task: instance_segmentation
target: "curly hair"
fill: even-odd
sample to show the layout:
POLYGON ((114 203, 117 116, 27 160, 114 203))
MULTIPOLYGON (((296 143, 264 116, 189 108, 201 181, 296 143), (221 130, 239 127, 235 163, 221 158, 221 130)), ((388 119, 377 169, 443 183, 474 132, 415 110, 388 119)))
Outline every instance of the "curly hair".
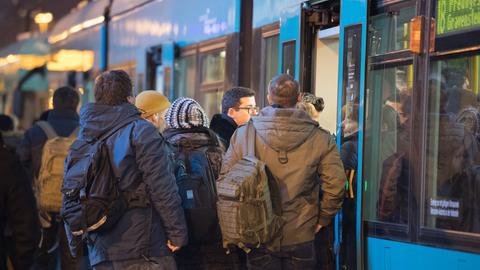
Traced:
POLYGON ((325 106, 323 98, 319 97, 317 97, 314 95, 310 93, 303 93, 302 96, 302 102, 308 103, 312 104, 317 112, 322 112, 325 106))
POLYGON ((99 75, 95 80, 94 91, 95 101, 98 103, 113 106, 119 105, 128 102, 128 97, 133 96, 133 89, 132 82, 129 76, 125 71, 121 70, 112 70, 110 71, 106 71, 99 75))

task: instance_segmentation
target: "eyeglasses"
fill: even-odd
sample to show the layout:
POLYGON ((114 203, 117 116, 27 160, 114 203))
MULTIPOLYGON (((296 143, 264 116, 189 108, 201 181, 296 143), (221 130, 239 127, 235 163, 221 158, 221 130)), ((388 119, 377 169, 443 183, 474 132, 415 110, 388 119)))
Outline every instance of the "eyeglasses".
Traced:
POLYGON ((238 107, 237 109, 239 110, 244 109, 242 110, 247 110, 247 112, 251 115, 256 115, 258 113, 259 109, 259 107, 255 106, 251 106, 247 107, 238 107))

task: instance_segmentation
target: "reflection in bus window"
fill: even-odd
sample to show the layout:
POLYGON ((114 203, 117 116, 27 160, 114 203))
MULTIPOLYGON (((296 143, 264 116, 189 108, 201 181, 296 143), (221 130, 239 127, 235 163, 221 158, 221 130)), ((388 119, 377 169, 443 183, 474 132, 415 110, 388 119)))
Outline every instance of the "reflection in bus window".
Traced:
POLYGON ((216 51, 208 53, 201 55, 201 83, 204 84, 223 82, 225 77, 225 65, 226 53, 225 49, 220 51, 216 51))
MULTIPOLYGON (((260 89, 260 93, 265 93, 268 87, 269 82, 274 76, 278 74, 279 56, 279 35, 273 35, 275 36, 268 37, 264 39, 264 52, 263 52, 265 64, 264 69, 265 67, 264 74, 264 89, 260 89)), ((265 102, 264 106, 268 104, 265 102)))
POLYGON ((198 98, 201 100, 201 104, 210 119, 215 114, 221 112, 221 103, 223 95, 223 91, 215 90, 213 91, 209 91, 201 93, 203 95, 202 96, 198 98))
POLYGON ((365 150, 364 163, 365 195, 365 220, 404 224, 408 223, 408 195, 410 172, 410 140, 411 126, 410 122, 411 106, 412 65, 372 70, 369 73, 366 101, 365 128, 365 141, 364 146, 365 150))
POLYGON ((408 49, 410 44, 410 20, 415 16, 416 8, 413 6, 387 12, 372 16, 370 26, 369 24, 370 40, 370 49, 369 51, 372 56, 400 50, 408 49))
POLYGON ((479 144, 480 140, 479 85, 480 66, 479 56, 471 56, 434 61, 431 66, 429 97, 428 132, 427 137, 427 165, 425 209, 425 224, 429 227, 467 232, 480 233, 480 161, 479 144))
POLYGON ((193 55, 189 55, 179 58, 175 60, 174 81, 174 88, 175 98, 182 97, 186 97, 195 98, 195 83, 196 61, 196 57, 194 53, 193 55))

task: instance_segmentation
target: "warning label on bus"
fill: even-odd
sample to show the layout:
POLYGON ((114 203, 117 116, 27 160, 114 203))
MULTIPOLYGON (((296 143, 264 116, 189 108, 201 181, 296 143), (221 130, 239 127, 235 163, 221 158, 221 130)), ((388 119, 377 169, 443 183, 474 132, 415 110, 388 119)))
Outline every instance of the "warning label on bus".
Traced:
POLYGON ((460 216, 460 202, 455 200, 447 199, 431 198, 430 201, 429 214, 432 216, 448 217, 453 218, 459 218, 460 216))

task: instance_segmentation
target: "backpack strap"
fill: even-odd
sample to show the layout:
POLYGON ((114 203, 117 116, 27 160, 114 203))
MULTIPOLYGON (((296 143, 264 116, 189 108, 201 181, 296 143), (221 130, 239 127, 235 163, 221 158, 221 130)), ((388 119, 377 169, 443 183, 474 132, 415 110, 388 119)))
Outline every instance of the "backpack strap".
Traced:
POLYGON ((76 139, 78 135, 80 128, 78 125, 72 132, 68 138, 72 139, 76 139))
POLYGON ((256 131, 251 121, 249 121, 247 125, 247 129, 246 133, 247 137, 247 155, 250 156, 256 157, 255 145, 256 135, 256 131))
POLYGON ((45 121, 39 121, 35 123, 43 130, 46 135, 48 139, 49 140, 54 138, 58 136, 56 132, 50 124, 49 122, 45 121))

